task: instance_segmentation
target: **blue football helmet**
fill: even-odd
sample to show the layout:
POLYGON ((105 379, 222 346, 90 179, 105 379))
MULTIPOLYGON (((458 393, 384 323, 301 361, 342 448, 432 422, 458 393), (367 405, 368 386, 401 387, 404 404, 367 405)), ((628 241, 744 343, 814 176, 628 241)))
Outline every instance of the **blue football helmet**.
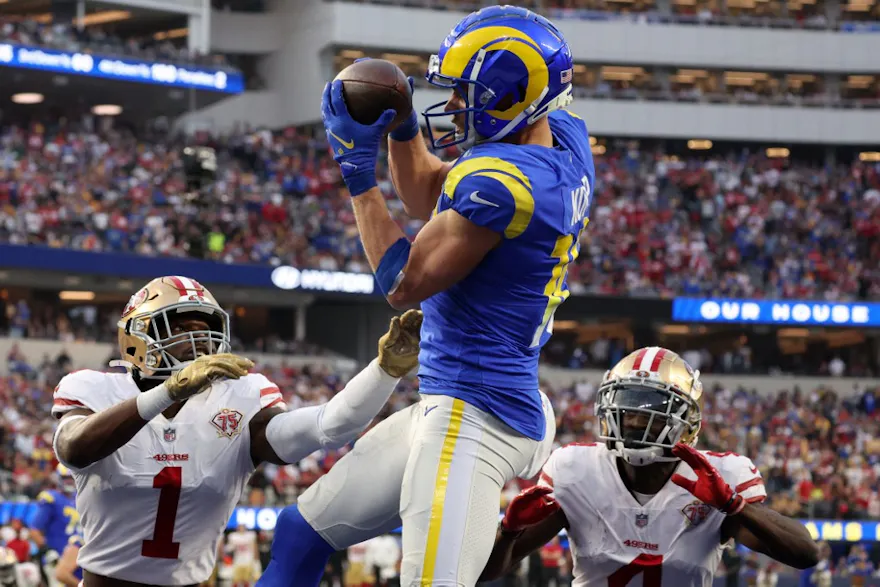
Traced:
POLYGON ((526 9, 507 5, 485 8, 471 14, 462 20, 445 39, 438 54, 431 57, 426 78, 433 86, 457 91, 465 103, 465 108, 445 111, 446 101, 428 107, 423 111, 433 149, 440 149, 453 145, 465 150, 477 143, 499 141, 572 102, 573 63, 570 49, 561 32, 548 20, 526 9), (435 138, 431 124, 437 117, 452 117, 461 114, 465 116, 464 130, 455 129, 435 138))

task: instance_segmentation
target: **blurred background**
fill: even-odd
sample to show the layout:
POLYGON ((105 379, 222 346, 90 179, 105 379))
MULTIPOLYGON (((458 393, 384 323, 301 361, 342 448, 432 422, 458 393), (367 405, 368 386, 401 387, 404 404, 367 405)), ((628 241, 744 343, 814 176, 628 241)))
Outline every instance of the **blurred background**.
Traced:
MULTIPOLYGON (((596 182, 591 221, 568 277, 572 295, 556 314, 555 335, 545 348, 540 376, 556 408, 559 444, 594 439, 593 396, 603 372, 633 349, 650 344, 671 348, 704 373, 707 391, 701 448, 734 451, 752 457, 765 478, 772 508, 800 519, 826 545, 819 570, 800 574, 739 548, 727 551, 715 585, 880 585, 880 397, 880 4, 873 0, 536 0, 517 2, 555 20, 571 44, 576 65, 573 111, 585 119, 593 136, 596 182)), ((103 369, 115 355, 116 321, 129 296, 156 275, 187 275, 208 286, 232 316, 236 350, 246 354, 283 390, 291 407, 326 401, 373 353, 392 313, 369 272, 344 188, 320 126, 319 97, 323 84, 357 57, 389 58, 416 79, 415 108, 447 99, 422 81, 428 58, 455 23, 482 3, 474 0, 341 1, 287 0, 0 0, 0 540, 28 560, 35 548, 29 535, 39 491, 53 486, 51 397, 61 376, 80 367, 103 369), (180 153, 185 145, 211 145, 218 153, 219 179, 196 201, 187 198, 180 153)), ((296 465, 261 467, 231 521, 213 585, 250 585, 267 561, 276 515, 346 452, 316 452, 296 465)), ((396 585, 399 537, 391 534, 338 554, 327 571, 327 586, 396 585)), ((563 534, 499 585, 568 585, 572 563, 563 534)), ((379 182, 399 223, 413 237, 422 224, 406 217, 383 167, 379 182)), ((393 398, 383 416, 415 402, 418 381, 409 380, 393 398)), ((508 485, 501 509, 531 480, 508 485)))

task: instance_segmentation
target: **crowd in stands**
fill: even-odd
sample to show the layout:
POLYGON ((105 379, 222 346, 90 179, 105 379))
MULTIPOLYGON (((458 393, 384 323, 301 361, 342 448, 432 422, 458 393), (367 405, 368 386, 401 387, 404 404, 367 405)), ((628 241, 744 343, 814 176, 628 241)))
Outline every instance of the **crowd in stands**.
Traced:
MULTIPOLYGON (((750 5, 720 0, 702 0, 698 2, 672 2, 667 4, 654 0, 636 0, 622 4, 607 0, 521 0, 516 5, 528 8, 554 19, 627 20, 643 23, 668 23, 713 26, 730 26, 793 29, 833 29, 845 31, 880 31, 880 14, 874 6, 859 9, 820 2, 797 4, 773 1, 750 5)), ((389 4, 431 9, 469 11, 496 4, 495 0, 343 0, 380 4, 389 4)))
POLYGON ((185 43, 180 43, 163 35, 139 37, 135 36, 121 36, 113 32, 112 25, 98 26, 88 26, 81 29, 68 22, 47 22, 5 15, 0 17, 0 41, 29 46, 41 47, 74 52, 84 52, 103 55, 134 57, 147 60, 162 60, 181 63, 218 66, 227 65, 224 56, 220 54, 204 55, 188 49, 185 43))
MULTIPOLYGON (((606 370, 624 357, 630 344, 638 347, 660 344, 681 353, 692 367, 708 374, 771 374, 867 378, 880 376, 880 358, 869 341, 849 346, 830 348, 814 346, 799 354, 783 353, 779 347, 754 351, 747 336, 712 349, 680 341, 635 340, 629 341, 610 335, 579 343, 576 332, 560 331, 544 347, 541 357, 543 364, 575 369, 606 370)), ((60 341, 65 343, 86 342, 116 343, 119 307, 112 304, 85 304, 63 305, 57 301, 0 300, 0 336, 60 341)), ((277 334, 266 333, 253 339, 241 340, 233 333, 233 348, 242 351, 308 356, 330 356, 330 352, 306 341, 285 340, 277 334)))
MULTIPOLYGON (((700 448, 718 451, 732 451, 750 456, 764 477, 771 507, 787 515, 800 518, 856 520, 880 519, 880 388, 868 389, 843 399, 828 389, 788 389, 768 398, 743 389, 727 389, 716 386, 706 390, 700 448)), ((55 384, 71 367, 63 354, 22 370, 23 358, 12 353, 6 360, 11 374, 0 378, 0 495, 13 500, 33 499, 39 491, 51 486, 55 462, 51 447, 54 424, 48 413, 55 384)), ((240 505, 278 507, 295 502, 300 493, 321 476, 350 449, 350 445, 339 450, 320 451, 291 466, 263 465, 254 475, 240 505)), ((597 382, 583 382, 564 388, 542 385, 554 403, 557 419, 557 445, 598 440, 593 407, 597 382)), ((290 408, 324 402, 343 386, 348 375, 317 365, 302 368, 275 367, 256 367, 281 387, 290 408)), ((556 539, 519 570, 524 579, 531 576, 530 585, 548 586, 570 576, 571 566, 568 551, 556 539)), ((725 564, 746 579, 749 573, 780 571, 779 565, 760 565, 752 553, 725 552, 725 564)), ((328 573, 339 575, 341 585, 355 584, 344 579, 351 567, 379 545, 394 552, 393 544, 373 544, 343 552, 328 573)), ((854 565, 873 569, 868 552, 856 545, 846 558, 840 558, 846 549, 835 551, 834 573, 853 573, 854 565)), ((404 380, 379 418, 386 417, 418 400, 416 380, 404 380)), ((501 509, 520 491, 535 480, 516 480, 504 487, 501 509)), ((259 536, 260 559, 267 557, 272 533, 260 531, 259 536)), ((233 555, 226 555, 221 566, 221 585, 233 562, 233 555)))
MULTIPOLYGON (((700 448, 736 452, 750 456, 763 473, 773 507, 795 516, 838 519, 877 519, 880 515, 880 388, 866 389, 845 399, 826 389, 789 389, 767 398, 745 389, 725 389, 717 386, 706 390, 700 448)), ((6 358, 9 375, 0 378, 0 468, 8 472, 0 489, 2 495, 21 495, 33 498, 48 482, 55 463, 50 444, 54 423, 49 415, 54 387, 71 366, 68 356, 45 357, 40 365, 30 363, 14 348, 6 358)), ((252 489, 243 502, 256 506, 294 502, 299 492, 328 470, 347 450, 318 452, 292 466, 265 465, 251 481, 252 489)), ((596 441, 597 429, 593 409, 597 381, 584 381, 563 389, 545 383, 542 388, 552 398, 557 416, 557 444, 596 441)), ((258 366, 258 370, 279 385, 290 408, 324 402, 344 385, 347 375, 318 363, 303 368, 258 366)), ((417 401, 417 380, 409 379, 403 381, 380 417, 384 417, 417 401)), ((529 482, 511 483, 504 493, 508 500, 529 482)))
MULTIPOLYGON (((0 130, 0 239, 1 243, 210 259, 225 263, 285 264, 331 270, 368 272, 348 198, 322 130, 290 127, 279 131, 240 131, 224 137, 197 137, 218 150, 220 176, 207 195, 187 199, 180 169, 181 144, 164 133, 146 133, 139 137, 122 127, 99 131, 89 117, 80 122, 7 126, 0 130)), ((831 166, 768 157, 750 151, 679 158, 632 142, 610 143, 603 156, 598 154, 590 224, 583 234, 579 260, 569 267, 568 279, 572 292, 609 295, 668 296, 677 294, 839 300, 877 298, 880 288, 880 164, 858 161, 831 166)), ((394 217, 413 238, 423 223, 405 216, 384 164, 380 163, 379 180, 394 217)))

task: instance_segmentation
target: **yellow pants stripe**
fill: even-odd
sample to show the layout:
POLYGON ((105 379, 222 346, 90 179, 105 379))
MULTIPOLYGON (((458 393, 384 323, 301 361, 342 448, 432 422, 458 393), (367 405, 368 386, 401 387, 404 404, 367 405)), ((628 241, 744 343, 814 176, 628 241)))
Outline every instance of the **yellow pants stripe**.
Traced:
POLYGON ((422 567, 421 586, 429 587, 433 584, 433 580, 441 531, 446 493, 451 465, 456 443, 460 432, 465 405, 461 399, 453 399, 452 412, 442 448, 436 477, 424 559, 422 567))

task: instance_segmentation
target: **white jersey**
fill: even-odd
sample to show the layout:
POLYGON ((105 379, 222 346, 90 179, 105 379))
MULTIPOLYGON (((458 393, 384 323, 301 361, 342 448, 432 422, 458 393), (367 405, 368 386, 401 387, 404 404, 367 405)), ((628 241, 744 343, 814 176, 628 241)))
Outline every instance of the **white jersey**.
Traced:
MULTIPOLYGON (((619 474, 615 455, 602 444, 574 444, 555 450, 544 467, 540 483, 553 487, 553 493, 569 523, 568 532, 574 564, 573 587, 710 587, 723 551, 720 529, 725 516, 715 508, 705 505, 688 492, 670 481, 642 506, 625 486, 619 474)), ((724 479, 749 502, 763 501, 766 495, 761 475, 748 458, 730 453, 723 454, 701 451, 719 471, 724 479)), ((681 462, 675 472, 692 479, 697 477, 687 463, 681 462)))
POLYGON ((255 553, 256 553, 257 535, 255 531, 244 531, 242 532, 236 531, 229 534, 227 538, 227 547, 231 552, 234 566, 243 565, 253 565, 256 558, 255 553))
MULTIPOLYGON (((207 580, 213 571, 220 538, 254 468, 250 452, 249 420, 263 408, 284 403, 278 388, 262 375, 250 374, 238 380, 219 381, 206 391, 190 398, 170 422, 161 414, 145 425, 128 443, 109 456, 79 471, 72 467, 77 487, 76 504, 85 539, 77 560, 82 568, 97 575, 154 585, 190 585, 207 580)), ((75 408, 85 408, 98 413, 141 393, 130 374, 113 374, 85 370, 63 377, 55 391, 52 413, 58 417, 75 408)))

